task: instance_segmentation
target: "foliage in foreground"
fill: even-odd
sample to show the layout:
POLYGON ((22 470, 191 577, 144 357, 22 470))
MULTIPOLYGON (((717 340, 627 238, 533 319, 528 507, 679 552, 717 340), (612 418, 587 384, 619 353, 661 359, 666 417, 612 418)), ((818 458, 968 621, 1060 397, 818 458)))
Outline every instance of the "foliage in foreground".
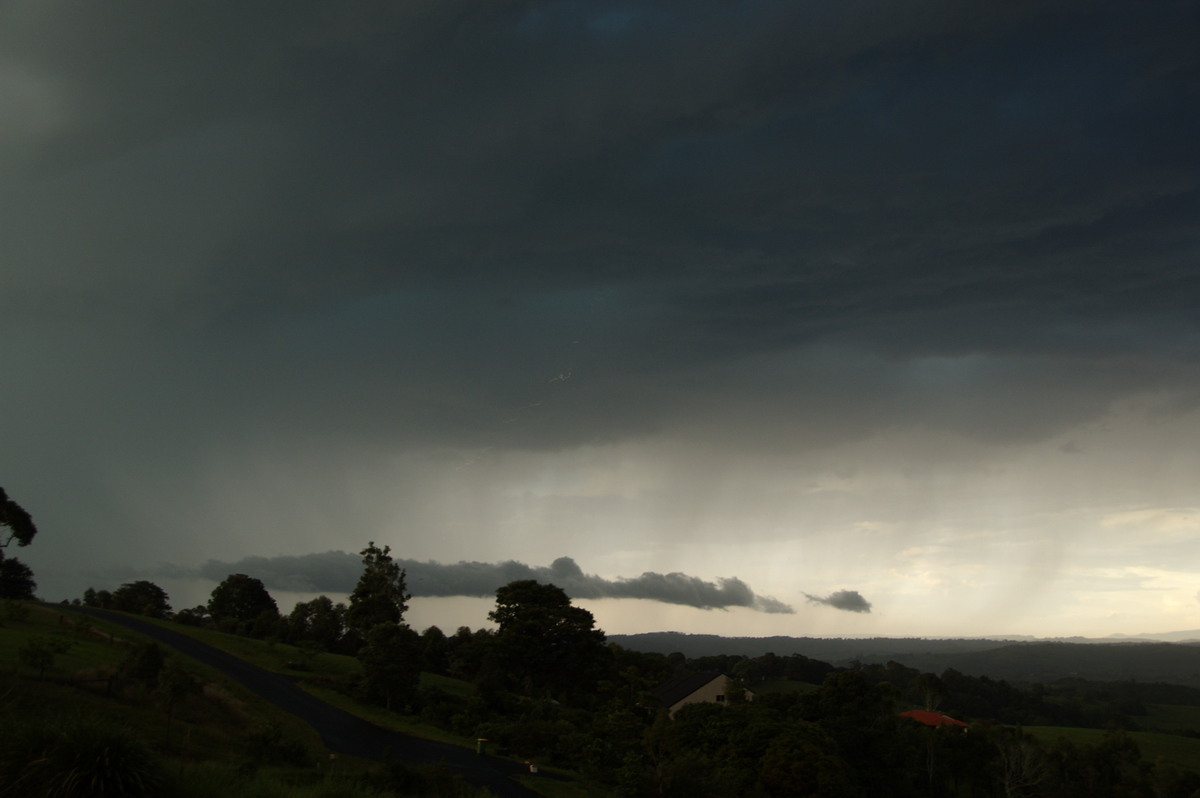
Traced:
POLYGON ((30 612, 6 625, 0 656, 0 720, 7 732, 0 736, 0 798, 60 798, 117 796, 171 798, 397 798, 408 796, 475 796, 479 793, 444 768, 376 764, 350 758, 332 759, 313 744, 315 735, 209 672, 125 631, 102 632, 86 618, 74 622, 36 605, 25 605, 30 612), (64 652, 37 668, 21 664, 23 651, 50 646, 64 652))
POLYGON ((9 731, 0 750, 0 795, 15 798, 140 798, 159 795, 164 781, 160 764, 147 745, 127 729, 106 724, 94 718, 54 718, 45 720, 32 720, 9 731))

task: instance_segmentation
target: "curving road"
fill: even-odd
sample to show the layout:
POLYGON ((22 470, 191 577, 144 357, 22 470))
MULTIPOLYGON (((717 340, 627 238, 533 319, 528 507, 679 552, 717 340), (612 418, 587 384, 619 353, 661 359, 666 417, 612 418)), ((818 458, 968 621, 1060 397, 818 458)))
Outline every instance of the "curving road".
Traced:
POLYGON ((379 727, 325 702, 301 690, 292 678, 265 670, 179 632, 133 617, 92 608, 56 606, 56 608, 80 612, 123 626, 173 648, 185 655, 220 670, 253 692, 312 726, 330 751, 380 761, 389 760, 415 764, 444 763, 471 785, 488 789, 499 798, 536 798, 537 794, 510 777, 527 772, 520 764, 508 760, 477 755, 469 750, 448 744, 414 737, 379 727))

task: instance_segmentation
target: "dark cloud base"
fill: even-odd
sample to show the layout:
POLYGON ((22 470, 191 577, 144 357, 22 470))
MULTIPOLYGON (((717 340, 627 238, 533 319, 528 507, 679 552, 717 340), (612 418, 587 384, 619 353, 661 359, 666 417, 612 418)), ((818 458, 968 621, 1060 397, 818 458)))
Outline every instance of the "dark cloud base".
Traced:
MULTIPOLYGON (((576 599, 618 598, 641 599, 706 609, 748 608, 767 613, 786 614, 795 612, 792 607, 771 597, 757 595, 746 583, 735 577, 707 581, 681 573, 646 572, 635 578, 610 580, 587 574, 569 557, 560 557, 548 567, 533 566, 511 560, 499 563, 461 562, 450 564, 398 559, 397 563, 406 570, 408 588, 414 596, 456 596, 493 597, 498 588, 514 580, 531 579, 556 584, 576 599)), ((361 572, 360 556, 338 551, 296 556, 249 557, 233 562, 210 560, 200 567, 198 576, 218 581, 233 573, 245 573, 262 580, 268 588, 287 591, 348 593, 353 589, 361 572)))
POLYGON ((859 613, 871 613, 872 605, 858 591, 848 590, 841 590, 824 597, 814 595, 806 593, 804 594, 810 603, 819 604, 842 610, 859 613))

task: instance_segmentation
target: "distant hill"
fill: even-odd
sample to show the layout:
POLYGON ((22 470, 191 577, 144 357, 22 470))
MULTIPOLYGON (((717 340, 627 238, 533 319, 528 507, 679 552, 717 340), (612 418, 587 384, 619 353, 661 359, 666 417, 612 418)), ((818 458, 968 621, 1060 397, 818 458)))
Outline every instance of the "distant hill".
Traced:
POLYGON ((1160 682, 1200 687, 1200 645, 1140 642, 1096 644, 1056 642, 1036 642, 1005 645, 989 650, 942 656, 912 656, 898 655, 895 659, 911 667, 937 672, 949 667, 971 675, 991 677, 1016 682, 1049 682, 1071 677, 1103 682, 1120 681, 1160 682))
POLYGON ((726 638, 714 635, 693 635, 669 632, 634 635, 610 635, 609 640, 632 650, 663 653, 680 652, 690 658, 726 654, 754 657, 770 652, 780 656, 798 654, 844 667, 854 662, 881 663, 893 661, 924 671, 940 673, 950 667, 966 674, 1018 682, 1050 682, 1065 678, 1079 678, 1095 681, 1125 681, 1162 682, 1200 687, 1200 644, 1075 639, 1052 641, 1041 640, 935 639, 895 638, 843 639, 777 637, 757 638, 726 638))
POLYGON ((1142 640, 1168 642, 1200 642, 1200 630, 1188 630, 1184 631, 1157 633, 1143 633, 1136 635, 1130 635, 1114 634, 1105 640, 1142 640))
POLYGON ((690 658, 727 654, 755 657, 768 653, 784 656, 796 654, 836 664, 845 664, 855 660, 866 662, 886 661, 898 653, 948 654, 990 650, 1022 639, 1029 640, 1033 638, 979 639, 865 638, 803 638, 780 636, 754 638, 750 637, 725 637, 707 634, 689 634, 674 632, 661 632, 630 635, 609 635, 607 639, 631 650, 665 653, 679 652, 690 658))

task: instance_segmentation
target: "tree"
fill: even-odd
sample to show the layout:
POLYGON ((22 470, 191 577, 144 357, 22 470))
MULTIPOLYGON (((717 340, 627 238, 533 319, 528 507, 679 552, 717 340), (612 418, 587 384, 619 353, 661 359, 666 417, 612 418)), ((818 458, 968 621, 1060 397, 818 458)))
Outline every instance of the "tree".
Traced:
POLYGON ((419 684, 421 665, 421 650, 420 639, 416 632, 404 624, 385 622, 374 625, 367 634, 365 645, 358 651, 358 658, 362 666, 365 691, 368 699, 382 703, 388 709, 402 709, 415 697, 419 684))
POLYGON ((165 664, 165 659, 162 648, 156 642, 147 642, 132 649, 121 664, 121 672, 125 676, 141 680, 151 689, 157 685, 159 676, 165 664))
POLYGON ((158 675, 156 693, 166 714, 166 726, 165 737, 169 738, 171 724, 176 709, 189 695, 196 694, 201 692, 200 686, 187 670, 183 667, 178 658, 173 657, 166 661, 158 675))
MULTIPOLYGON (((205 626, 209 618, 208 608, 204 605, 197 605, 196 607, 184 609, 176 612, 174 618, 175 622, 185 625, 192 626, 201 627, 205 626)), ((87 603, 87 596, 85 595, 84 602, 87 603)))
POLYGON ((0 552, 0 598, 9 599, 33 599, 37 585, 33 577, 33 572, 29 567, 16 558, 10 558, 4 559, 0 552))
POLYGON ((345 629, 346 606, 341 603, 335 605, 329 597, 321 595, 308 602, 298 602, 288 617, 288 637, 290 642, 297 643, 307 642, 313 644, 321 651, 336 651, 342 639, 345 629))
POLYGON ((122 585, 112 594, 110 607, 115 610, 158 618, 166 618, 171 611, 167 593, 160 587, 153 583, 145 580, 140 580, 122 585))
POLYGON ((489 655, 493 646, 495 635, 491 629, 480 629, 473 632, 469 627, 461 626, 447 641, 448 673, 456 678, 478 682, 490 659, 489 655))
POLYGON ((447 637, 437 625, 426 628, 421 634, 422 660, 423 670, 440 675, 446 674, 448 666, 447 652, 448 648, 447 637))
POLYGON ((14 501, 10 499, 4 489, 0 486, 0 527, 7 528, 8 532, 0 544, 0 548, 6 547, 12 540, 16 539, 19 546, 26 546, 30 544, 37 533, 37 529, 29 513, 14 501))
POLYGON ((406 589, 406 572, 390 558, 390 547, 377 548, 372 540, 362 552, 363 573, 350 597, 350 603, 345 615, 347 636, 362 642, 357 649, 357 656, 362 666, 366 691, 369 697, 382 701, 390 709, 394 703, 407 703, 416 692, 420 674, 420 654, 419 637, 404 623, 403 618, 410 596, 406 589))
POLYGON ((814 724, 798 721, 773 735, 760 760, 759 781, 770 796, 848 796, 856 794, 851 775, 844 761, 837 754, 836 745, 814 724))
POLYGON ((278 618, 278 606, 260 580, 239 573, 230 575, 214 589, 207 604, 208 612, 219 625, 228 627, 240 634, 245 634, 261 624, 264 617, 268 618, 278 618))
POLYGON ((23 647, 18 650, 18 657, 21 663, 38 672, 39 678, 44 678, 46 670, 52 667, 57 655, 66 653, 71 648, 71 642, 61 637, 35 636, 28 639, 23 647))
POLYGON ((8 496, 4 489, 0 486, 0 528, 7 530, 6 534, 0 531, 4 538, 0 542, 0 598, 19 599, 33 599, 36 588, 32 570, 26 565, 16 558, 6 558, 3 550, 15 539, 19 546, 28 546, 38 532, 30 514, 8 496))
POLYGON ((390 547, 377 548, 372 540, 362 552, 363 573, 350 597, 350 601, 346 616, 346 626, 364 641, 372 628, 381 623, 401 624, 407 608, 407 602, 411 597, 406 591, 406 573, 390 556, 390 547))
POLYGON ((98 591, 91 587, 84 590, 83 599, 84 606, 95 607, 105 609, 111 608, 113 597, 111 591, 103 590, 98 591))
POLYGON ((920 766, 924 760, 917 739, 904 733, 912 723, 898 715, 895 706, 895 687, 886 682, 875 682, 861 671, 839 671, 829 676, 819 690, 800 697, 806 720, 817 719, 819 724, 834 740, 851 770, 870 794, 898 794, 893 787, 889 792, 888 785, 902 778, 907 771, 913 779, 920 780, 920 766))
POLYGON ((605 645, 605 632, 594 628, 594 617, 586 610, 571 605, 570 599, 562 589, 552 584, 541 584, 534 580, 519 580, 498 589, 495 609, 487 617, 498 625, 495 639, 495 655, 516 689, 529 696, 542 695, 553 697, 585 694, 594 686, 612 656, 605 645))
MULTIPOLYGON (((1052 765, 1046 753, 1034 738, 1017 732, 1005 736, 998 744, 1000 783, 1007 798, 1015 798, 1019 796, 1041 794, 1041 788, 1052 776, 1052 765)), ((1105 780, 1103 784, 1096 784, 1088 794, 1093 795, 1101 794, 1100 787, 1108 785, 1109 781, 1105 780)))
POLYGON ((940 678, 932 673, 922 673, 915 680, 915 688, 922 695, 924 708, 929 711, 936 710, 945 696, 945 688, 940 678))

